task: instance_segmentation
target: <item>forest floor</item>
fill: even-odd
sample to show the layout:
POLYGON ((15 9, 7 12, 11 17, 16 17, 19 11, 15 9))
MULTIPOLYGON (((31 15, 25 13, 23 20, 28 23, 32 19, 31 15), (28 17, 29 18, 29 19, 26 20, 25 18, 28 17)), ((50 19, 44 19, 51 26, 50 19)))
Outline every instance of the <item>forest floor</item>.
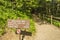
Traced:
MULTIPOLYGON (((60 29, 52 25, 48 24, 44 24, 38 25, 40 24, 35 23, 36 27, 36 32, 34 36, 25 36, 24 40, 60 40, 60 29)), ((5 34, 5 35, 0 38, 0 40, 19 40, 19 35, 15 34, 15 32, 11 31, 13 32, 9 32, 5 34)), ((21 40, 22 40, 22 39, 21 38, 21 40)))
POLYGON ((44 24, 40 25, 36 23, 36 34, 34 38, 34 40, 60 40, 60 29, 59 29, 56 27, 52 25, 48 24, 44 24))

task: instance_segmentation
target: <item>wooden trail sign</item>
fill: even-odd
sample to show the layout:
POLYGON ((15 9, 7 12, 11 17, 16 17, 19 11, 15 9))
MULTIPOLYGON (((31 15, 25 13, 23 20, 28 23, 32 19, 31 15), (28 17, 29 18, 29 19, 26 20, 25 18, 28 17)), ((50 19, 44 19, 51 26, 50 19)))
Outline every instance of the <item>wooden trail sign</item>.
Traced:
POLYGON ((9 19, 8 22, 8 27, 15 28, 29 28, 30 24, 29 20, 13 20, 9 19))

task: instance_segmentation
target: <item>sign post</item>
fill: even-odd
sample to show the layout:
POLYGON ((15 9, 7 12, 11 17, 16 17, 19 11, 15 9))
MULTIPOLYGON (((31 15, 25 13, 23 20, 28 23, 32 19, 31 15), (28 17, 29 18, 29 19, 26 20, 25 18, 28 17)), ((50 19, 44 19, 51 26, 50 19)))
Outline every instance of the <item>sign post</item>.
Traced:
POLYGON ((21 34, 20 36, 21 30, 18 28, 16 32, 19 36, 19 40, 21 40, 21 34))
POLYGON ((29 20, 18 20, 20 19, 16 20, 13 20, 9 19, 8 22, 8 27, 12 28, 16 28, 18 30, 16 31, 19 36, 19 40, 21 40, 21 36, 20 35, 21 31, 20 28, 29 28, 30 24, 29 20))

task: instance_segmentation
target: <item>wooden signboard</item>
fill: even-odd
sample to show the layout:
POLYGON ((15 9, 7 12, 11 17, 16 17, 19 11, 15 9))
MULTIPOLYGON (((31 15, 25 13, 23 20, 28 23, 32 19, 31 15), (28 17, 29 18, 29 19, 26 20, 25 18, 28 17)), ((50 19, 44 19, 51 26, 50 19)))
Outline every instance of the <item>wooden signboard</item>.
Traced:
POLYGON ((8 27, 15 28, 29 28, 30 24, 29 20, 10 20, 9 18, 8 23, 8 27))

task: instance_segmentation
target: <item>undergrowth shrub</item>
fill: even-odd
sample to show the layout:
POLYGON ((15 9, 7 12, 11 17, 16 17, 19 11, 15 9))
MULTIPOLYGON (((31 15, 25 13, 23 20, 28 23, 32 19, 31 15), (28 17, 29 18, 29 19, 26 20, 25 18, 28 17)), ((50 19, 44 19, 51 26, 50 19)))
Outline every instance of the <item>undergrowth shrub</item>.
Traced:
POLYGON ((32 33, 36 31, 35 30, 34 21, 33 20, 29 18, 30 17, 26 15, 26 12, 19 11, 10 9, 0 9, 0 34, 1 36, 4 32, 5 28, 7 28, 6 24, 7 26, 7 20, 10 19, 17 19, 18 17, 23 20, 25 19, 30 20, 30 28, 28 29, 30 33, 31 31, 32 33), (4 10, 4 11, 3 12, 3 10, 4 10))

